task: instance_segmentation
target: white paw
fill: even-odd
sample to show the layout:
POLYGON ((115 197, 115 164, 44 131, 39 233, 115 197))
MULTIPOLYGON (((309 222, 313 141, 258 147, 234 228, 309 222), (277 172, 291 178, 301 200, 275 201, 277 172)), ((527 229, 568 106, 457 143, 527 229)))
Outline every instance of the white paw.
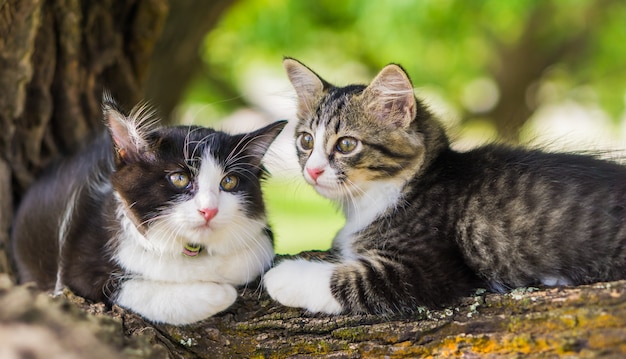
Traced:
POLYGON ((540 282, 544 285, 547 286, 570 286, 572 285, 572 281, 565 277, 551 276, 547 276, 540 278, 540 282))
POLYGON ((330 280, 333 272, 336 265, 328 262, 320 262, 308 261, 301 259, 295 260, 286 260, 270 270, 265 274, 263 279, 264 285, 269 294, 273 299, 286 306, 304 308, 311 312, 321 312, 331 314, 338 314, 342 312, 342 306, 332 295, 330 287, 330 280))
POLYGON ((224 310, 233 304, 237 297, 237 291, 232 285, 207 282, 185 283, 167 283, 133 279, 123 283, 115 302, 119 305, 135 312, 147 319, 154 322, 178 325, 190 324, 209 317, 224 310))

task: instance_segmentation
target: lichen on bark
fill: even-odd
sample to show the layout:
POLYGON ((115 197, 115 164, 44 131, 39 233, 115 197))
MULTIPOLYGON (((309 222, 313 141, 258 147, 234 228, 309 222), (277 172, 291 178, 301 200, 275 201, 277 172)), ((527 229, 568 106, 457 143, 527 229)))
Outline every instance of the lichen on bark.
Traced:
MULTIPOLYGON (((119 307, 107 308, 101 304, 88 302, 68 292, 58 298, 52 298, 28 285, 14 287, 5 274, 0 279, 0 332, 30 333, 34 336, 31 344, 41 344, 47 340, 57 341, 53 348, 80 355, 88 345, 91 357, 100 357, 92 353, 130 358, 254 358, 321 357, 353 358, 370 357, 567 357, 626 356, 626 281, 622 281, 567 288, 533 288, 519 289, 507 294, 497 294, 480 291, 451 307, 438 310, 424 308, 409 317, 382 317, 370 315, 349 315, 331 316, 307 313, 298 309, 284 307, 274 302, 254 283, 240 290, 241 296, 233 306, 224 312, 195 324, 181 327, 146 322, 142 318, 119 307), (47 331, 48 336, 37 336, 40 331, 47 331)), ((0 336, 0 347, 9 350, 17 348, 14 336, 0 336)))

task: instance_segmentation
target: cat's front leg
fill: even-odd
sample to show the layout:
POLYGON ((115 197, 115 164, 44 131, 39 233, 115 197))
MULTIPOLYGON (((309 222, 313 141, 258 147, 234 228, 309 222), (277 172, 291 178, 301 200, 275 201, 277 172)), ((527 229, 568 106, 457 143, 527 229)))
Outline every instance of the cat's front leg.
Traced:
POLYGON ((209 282, 181 283, 161 282, 139 279, 131 279, 122 283, 120 290, 115 299, 115 303, 139 314, 150 321, 178 325, 188 324, 202 320, 224 310, 233 304, 237 297, 237 292, 233 285, 209 282))
POLYGON ((265 274, 263 279, 265 287, 272 298, 285 306, 304 308, 311 312, 321 312, 331 314, 338 314, 343 311, 343 307, 331 293, 331 278, 336 265, 332 263, 317 261, 309 261, 301 259, 283 261, 275 267, 271 269, 265 274))

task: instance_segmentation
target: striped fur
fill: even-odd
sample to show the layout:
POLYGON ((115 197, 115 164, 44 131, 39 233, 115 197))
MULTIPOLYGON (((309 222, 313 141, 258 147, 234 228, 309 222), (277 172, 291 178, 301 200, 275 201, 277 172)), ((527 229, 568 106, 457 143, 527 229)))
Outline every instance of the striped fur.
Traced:
POLYGON ((340 203, 346 216, 346 225, 332 242, 338 258, 324 267, 301 260, 284 261, 266 273, 265 284, 271 296, 283 304, 326 313, 350 312, 391 314, 412 312, 422 305, 438 306, 447 304, 479 287, 500 291, 527 285, 571 285, 626 278, 626 167, 583 155, 550 153, 491 145, 463 153, 451 150, 441 126, 420 101, 413 96, 411 81, 398 65, 389 65, 367 86, 334 87, 299 62, 286 58, 284 65, 298 96, 297 150, 304 178, 321 194, 340 203), (306 291, 311 282, 315 288, 327 287, 331 290, 306 291), (341 151, 343 142, 350 144, 348 154, 341 151), (316 277, 314 271, 325 273, 316 277))

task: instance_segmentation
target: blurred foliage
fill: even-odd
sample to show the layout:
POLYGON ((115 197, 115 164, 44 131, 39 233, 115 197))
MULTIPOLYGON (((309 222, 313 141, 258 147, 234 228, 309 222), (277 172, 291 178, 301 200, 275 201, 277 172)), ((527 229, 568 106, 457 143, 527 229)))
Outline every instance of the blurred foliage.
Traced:
POLYGON ((316 193, 314 189, 303 181, 293 181, 282 178, 272 177, 264 184, 263 189, 267 207, 269 221, 274 233, 274 245, 276 253, 287 254, 296 254, 302 251, 314 249, 325 250, 330 248, 332 240, 336 234, 343 226, 345 222, 344 218, 339 214, 339 210, 328 200, 316 193))
POLYGON ((539 78, 531 79, 535 86, 550 82, 552 91, 540 98, 518 99, 534 108, 546 101, 570 100, 599 103, 616 122, 624 115, 626 83, 626 24, 626 0, 568 0, 550 1, 536 0, 478 1, 456 0, 419 1, 403 0, 389 1, 331 0, 241 0, 231 7, 216 28, 208 34, 203 52, 206 68, 205 77, 200 77, 193 83, 187 97, 188 102, 212 103, 224 114, 246 101, 232 98, 245 80, 249 69, 260 64, 281 71, 280 62, 283 55, 298 58, 337 84, 359 81, 366 82, 383 66, 390 62, 399 63, 409 72, 417 88, 427 88, 450 106, 450 112, 464 118, 473 117, 476 110, 465 104, 463 97, 471 83, 477 79, 493 81, 495 73, 508 65, 502 62, 502 53, 515 47, 527 31, 532 30, 537 51, 525 52, 529 62, 538 57, 554 56, 539 78))

